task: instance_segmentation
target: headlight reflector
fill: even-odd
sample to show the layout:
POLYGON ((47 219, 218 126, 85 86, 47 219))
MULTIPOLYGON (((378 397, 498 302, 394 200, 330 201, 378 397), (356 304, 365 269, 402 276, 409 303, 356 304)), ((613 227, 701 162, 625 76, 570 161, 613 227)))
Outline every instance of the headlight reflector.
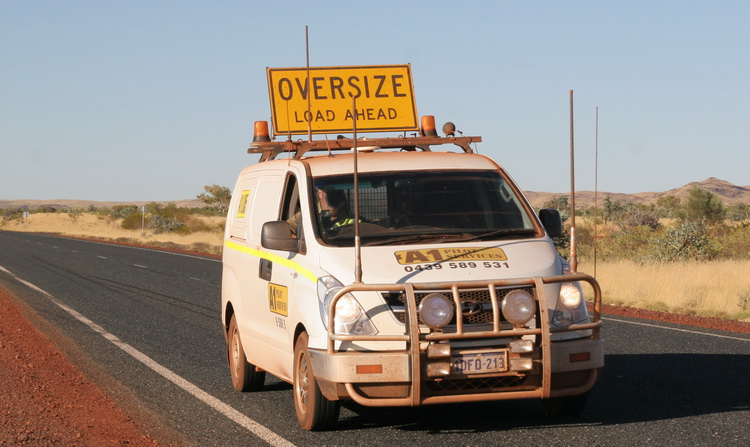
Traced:
POLYGON ((421 300, 418 310, 421 322, 434 329, 438 329, 444 327, 453 319, 454 313, 453 303, 449 298, 442 294, 438 293, 431 293, 421 300))
POLYGON ((534 316, 536 312, 536 303, 531 294, 524 290, 516 289, 508 293, 503 300, 502 305, 502 312, 506 320, 517 326, 523 325, 530 321, 534 316))

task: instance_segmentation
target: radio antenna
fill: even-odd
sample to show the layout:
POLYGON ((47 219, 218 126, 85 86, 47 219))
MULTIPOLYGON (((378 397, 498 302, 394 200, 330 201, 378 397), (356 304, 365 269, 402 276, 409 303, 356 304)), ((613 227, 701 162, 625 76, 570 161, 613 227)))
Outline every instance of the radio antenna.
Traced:
POLYGON ((361 248, 359 206, 359 190, 358 167, 357 127, 357 120, 356 97, 352 95, 352 113, 353 135, 353 178, 354 200, 354 222, 355 236, 354 240, 355 252, 355 283, 362 283, 362 269, 361 248))
POLYGON ((573 90, 570 90, 570 158, 571 180, 570 207, 571 221, 570 236, 571 240, 570 255, 570 264, 572 272, 577 272, 577 256, 576 245, 575 222, 575 179, 574 156, 574 120, 573 97, 573 90))
POLYGON ((599 129, 599 107, 596 105, 595 146, 595 177, 594 200, 595 201, 594 208, 594 241, 593 264, 593 277, 596 278, 597 257, 598 237, 597 228, 598 230, 598 151, 599 129))
POLYGON ((306 24, 305 28, 306 50, 306 79, 307 85, 306 89, 307 103, 307 117, 306 115, 308 134, 308 141, 312 142, 312 136, 311 123, 312 119, 311 108, 311 100, 310 69, 309 42, 308 27, 306 24))

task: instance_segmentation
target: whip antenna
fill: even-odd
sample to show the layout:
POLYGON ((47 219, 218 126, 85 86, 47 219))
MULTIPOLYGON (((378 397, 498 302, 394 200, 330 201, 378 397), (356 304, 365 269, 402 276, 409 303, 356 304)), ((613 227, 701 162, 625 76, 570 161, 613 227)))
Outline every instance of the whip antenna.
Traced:
POLYGON ((573 101, 573 90, 570 90, 570 157, 571 179, 570 207, 571 221, 571 226, 570 230, 571 234, 570 260, 571 272, 577 272, 577 256, 576 245, 575 222, 575 179, 574 156, 574 124, 573 101))
POLYGON ((596 279, 597 254, 598 240, 598 235, 597 231, 598 227, 598 150, 599 128, 599 107, 596 105, 595 146, 595 177, 594 200, 595 201, 594 208, 594 240, 593 275, 596 279))
POLYGON ((361 251, 359 201, 358 157, 357 136, 357 119, 356 96, 352 96, 353 144, 353 167, 354 211, 355 212, 354 219, 355 239, 354 237, 355 255, 355 283, 362 283, 362 266, 361 251))

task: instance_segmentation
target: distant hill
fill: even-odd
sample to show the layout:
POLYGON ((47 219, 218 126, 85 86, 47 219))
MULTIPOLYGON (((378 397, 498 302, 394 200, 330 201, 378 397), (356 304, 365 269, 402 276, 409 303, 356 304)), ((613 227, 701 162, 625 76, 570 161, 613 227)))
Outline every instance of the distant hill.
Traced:
MULTIPOLYGON (((750 186, 738 186, 723 180, 712 177, 700 182, 692 182, 680 187, 663 192, 646 192, 629 194, 598 191, 599 204, 607 195, 613 200, 646 204, 656 203, 659 198, 664 196, 673 195, 679 198, 684 202, 695 185, 717 195, 726 206, 745 204, 750 205, 750 186)), ((526 191, 525 194, 529 201, 537 208, 542 207, 544 203, 554 198, 565 195, 569 193, 551 193, 526 191)), ((576 207, 586 207, 594 205, 594 191, 576 191, 576 207)))
MULTIPOLYGON (((673 195, 685 202, 693 186, 698 186, 715 194, 728 206, 742 204, 750 204, 750 186, 738 186, 726 181, 712 177, 700 182, 692 182, 683 186, 663 192, 646 192, 630 194, 598 191, 599 203, 608 195, 613 200, 646 204, 654 203, 662 196, 673 195)), ((118 205, 135 205, 139 206, 151 202, 145 201, 123 202, 94 201, 62 199, 58 200, 0 200, 0 208, 13 208, 36 209, 44 206, 59 209, 87 208, 92 205, 96 207, 110 207, 118 205)), ((559 196, 568 195, 568 193, 553 193, 529 191, 525 191, 525 195, 535 208, 540 208, 548 201, 559 196)), ((576 191, 576 207, 583 207, 594 206, 594 191, 576 191)), ((190 208, 203 207, 204 203, 197 199, 187 199, 168 202, 164 201, 156 202, 163 205, 174 203, 179 207, 186 207, 190 208)))

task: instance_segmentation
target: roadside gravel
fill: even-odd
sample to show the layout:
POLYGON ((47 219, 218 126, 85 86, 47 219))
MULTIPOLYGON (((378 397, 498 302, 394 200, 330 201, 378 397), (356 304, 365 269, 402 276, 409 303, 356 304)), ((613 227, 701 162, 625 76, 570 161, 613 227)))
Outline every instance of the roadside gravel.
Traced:
POLYGON ((120 446, 124 445, 156 447, 160 444, 143 433, 136 422, 79 371, 48 339, 27 321, 20 309, 10 297, 8 292, 0 287, 0 390, 0 446, 120 446))

